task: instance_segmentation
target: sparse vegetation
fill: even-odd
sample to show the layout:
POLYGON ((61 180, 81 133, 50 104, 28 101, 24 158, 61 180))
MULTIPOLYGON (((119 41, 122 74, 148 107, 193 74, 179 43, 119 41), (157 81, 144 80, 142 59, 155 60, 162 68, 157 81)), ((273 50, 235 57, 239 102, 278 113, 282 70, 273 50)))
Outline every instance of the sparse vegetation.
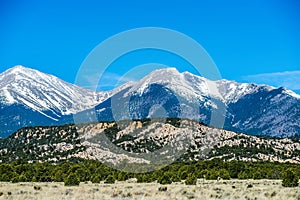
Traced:
POLYGON ((34 190, 41 190, 41 186, 34 186, 34 190))
POLYGON ((167 191, 167 187, 165 186, 161 186, 163 187, 159 187, 158 190, 159 191, 164 192, 162 191, 167 191))
MULTIPOLYGON (((229 132, 221 133, 223 134, 213 146, 213 149, 208 150, 204 155, 199 155, 203 146, 202 142, 211 128, 197 122, 189 120, 182 120, 175 118, 167 118, 164 123, 161 123, 162 119, 147 119, 130 121, 126 120, 117 123, 111 122, 105 122, 75 125, 28 127, 20 129, 7 138, 0 138, 0 161, 3 163, 11 163, 20 158, 30 162, 39 162, 60 163, 66 161, 77 162, 86 152, 87 146, 83 145, 80 137, 85 136, 86 128, 97 127, 102 127, 105 135, 113 144, 127 151, 134 153, 141 153, 152 152, 162 148, 164 145, 172 140, 168 135, 157 133, 157 135, 149 137, 139 136, 138 132, 145 131, 148 133, 156 131, 157 127, 163 130, 172 132, 174 130, 186 127, 190 127, 194 143, 178 160, 183 162, 188 161, 196 161, 205 159, 220 158, 227 160, 259 161, 288 162, 300 163, 300 140, 271 138, 262 138, 229 132), (131 131, 118 134, 126 128, 131 131), (80 128, 83 132, 78 131, 80 128)), ((248 178, 259 178, 265 174, 257 174, 253 177, 248 178)), ((213 180, 217 174, 212 174, 213 180)), ((231 178, 235 178, 238 174, 234 176, 230 175, 231 178)), ((97 139, 96 135, 93 139, 97 139)))
POLYGON ((144 184, 132 182, 133 179, 130 180, 113 184, 104 184, 103 182, 99 184, 94 184, 89 182, 75 187, 65 187, 63 183, 58 183, 54 182, 48 183, 18 183, 14 184, 5 182, 1 183, 0 194, 2 193, 1 199, 74 199, 122 199, 126 200, 131 199, 157 200, 158 199, 225 199, 272 199, 276 200, 291 199, 299 199, 299 187, 283 187, 280 180, 238 180, 234 179, 221 181, 215 180, 199 180, 199 185, 195 187, 185 185, 183 182, 169 185, 161 185, 156 182, 144 184), (40 190, 34 190, 33 185, 43 188, 40 190), (249 184, 253 185, 253 188, 246 188, 249 184), (232 184, 236 186, 236 189, 232 188, 232 184), (11 191, 10 195, 7 194, 11 191))

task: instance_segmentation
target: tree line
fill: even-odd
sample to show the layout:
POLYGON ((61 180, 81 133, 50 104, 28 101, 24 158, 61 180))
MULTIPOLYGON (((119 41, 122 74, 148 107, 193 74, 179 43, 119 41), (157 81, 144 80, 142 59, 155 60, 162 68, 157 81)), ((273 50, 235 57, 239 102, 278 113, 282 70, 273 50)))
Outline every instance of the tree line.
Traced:
POLYGON ((117 181, 124 181, 135 177, 139 183, 146 183, 156 181, 161 184, 170 184, 173 182, 185 181, 185 184, 192 185, 196 184, 197 179, 204 178, 208 180, 227 179, 282 179, 282 185, 288 187, 294 187, 298 185, 300 174, 300 165, 288 163, 264 162, 225 161, 218 159, 193 162, 177 162, 152 172, 144 173, 130 173, 114 169, 98 161, 92 160, 79 160, 72 162, 64 162, 57 164, 51 164, 46 162, 42 163, 28 163, 20 159, 8 164, 0 164, 0 181, 16 183, 17 182, 64 182, 66 186, 75 185, 79 185, 80 182, 87 182, 98 183, 102 182, 111 184, 117 181))

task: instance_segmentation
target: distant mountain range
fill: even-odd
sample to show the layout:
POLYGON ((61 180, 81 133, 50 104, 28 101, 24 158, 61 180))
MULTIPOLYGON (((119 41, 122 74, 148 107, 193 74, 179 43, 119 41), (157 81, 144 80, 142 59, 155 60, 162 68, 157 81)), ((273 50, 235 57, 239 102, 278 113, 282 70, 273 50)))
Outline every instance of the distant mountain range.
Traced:
POLYGON ((85 89, 63 81, 54 76, 21 66, 17 66, 0 74, 0 136, 5 137, 11 134, 21 127, 43 125, 55 125, 73 123, 73 115, 81 118, 82 122, 99 121, 110 121, 128 119, 139 119, 165 116, 169 117, 188 118, 207 124, 211 124, 211 113, 214 112, 224 117, 225 121, 224 125, 225 129, 253 135, 281 137, 300 137, 300 95, 284 88, 275 88, 270 86, 242 83, 226 80, 211 81, 205 78, 187 72, 179 73, 175 68, 167 68, 154 71, 137 82, 130 82, 110 91, 101 91, 97 92, 85 89), (207 86, 213 84, 218 91, 217 95, 209 90, 207 86), (227 112, 218 112, 220 107, 224 107, 227 112))

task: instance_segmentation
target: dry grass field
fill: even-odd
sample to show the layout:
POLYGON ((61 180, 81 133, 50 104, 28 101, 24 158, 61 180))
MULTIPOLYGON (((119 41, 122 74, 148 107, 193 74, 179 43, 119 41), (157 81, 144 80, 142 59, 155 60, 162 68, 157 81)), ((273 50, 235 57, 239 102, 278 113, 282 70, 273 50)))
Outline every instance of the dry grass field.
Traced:
POLYGON ((254 199, 258 200, 263 199, 271 199, 286 200, 293 199, 300 200, 300 187, 290 188, 285 188, 281 186, 281 180, 229 180, 211 181, 200 179, 196 186, 188 186, 183 183, 173 183, 170 185, 162 185, 155 183, 137 183, 133 180, 122 182, 118 182, 114 184, 106 184, 102 183, 98 184, 86 183, 81 183, 80 186, 69 187, 65 187, 63 183, 0 183, 0 199, 22 200, 29 199, 45 199, 53 200, 64 199, 85 200, 92 199, 107 200, 111 199, 120 200, 132 199, 139 200, 174 200, 197 199, 201 200, 210 199, 248 199, 246 200, 254 199), (160 191, 166 187, 167 191, 160 191))

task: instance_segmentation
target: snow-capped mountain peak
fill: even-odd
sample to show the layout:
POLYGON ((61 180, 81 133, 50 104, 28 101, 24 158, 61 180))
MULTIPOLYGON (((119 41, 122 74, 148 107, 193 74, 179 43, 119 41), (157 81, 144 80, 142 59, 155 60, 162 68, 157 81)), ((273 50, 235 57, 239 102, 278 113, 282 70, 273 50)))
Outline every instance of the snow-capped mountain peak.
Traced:
MULTIPOLYGON (((189 72, 184 72, 180 73, 176 68, 163 68, 152 72, 139 81, 135 83, 129 92, 136 92, 141 94, 147 89, 149 85, 154 84, 160 84, 167 87, 176 93, 180 94, 190 101, 194 101, 203 100, 204 97, 208 98, 211 97, 219 99, 227 104, 231 102, 235 102, 244 95, 254 92, 257 88, 262 87, 254 84, 243 83, 239 83, 223 79, 223 80, 212 81, 204 77, 195 75, 189 72)), ((269 90, 275 89, 274 88, 265 86, 269 90)))
POLYGON ((52 75, 43 73, 37 70, 29 68, 19 65, 16 66, 7 70, 1 74, 0 75, 0 79, 2 84, 4 84, 9 85, 12 81, 21 80, 30 80, 34 79, 37 81, 42 81, 57 80, 58 78, 52 75), (2 79, 6 78, 5 79, 5 80, 2 79))
POLYGON ((208 80, 202 77, 193 75, 193 74, 185 72, 181 73, 175 68, 164 68, 162 69, 155 70, 137 82, 133 85, 129 92, 136 92, 140 94, 144 93, 147 88, 152 84, 157 84, 161 85, 170 89, 174 92, 183 96, 190 101, 197 101, 197 98, 201 98, 201 96, 209 96, 208 80))
MULTIPOLYGON (((210 113, 214 110, 225 117, 225 125, 228 129, 251 134, 275 136, 280 137, 284 137, 296 135, 300 135, 299 118, 300 105, 299 96, 292 91, 282 88, 276 88, 266 85, 259 85, 251 83, 240 83, 228 80, 222 80, 212 81, 200 76, 195 75, 188 72, 179 73, 175 68, 167 68, 154 71, 140 80, 132 84, 130 90, 125 93, 125 97, 130 100, 129 105, 130 114, 136 118, 151 117, 156 111, 153 105, 158 105, 163 108, 164 112, 170 114, 167 116, 176 116, 182 118, 194 119, 210 124, 210 113), (220 108, 226 108, 226 113, 219 109, 220 108), (151 110, 152 106, 155 111, 151 110)), ((105 109, 105 105, 99 104, 99 115, 101 120, 105 120, 101 116, 108 116, 109 112, 105 109)), ((121 105, 122 98, 118 103, 121 105)))
POLYGON ((144 118, 154 116, 160 113, 159 107, 163 107, 165 113, 171 114, 168 116, 194 119, 209 124, 211 111, 225 106, 228 112, 219 114, 225 115, 225 126, 232 130, 253 134, 259 134, 283 137, 287 136, 300 135, 299 119, 300 103, 300 95, 284 88, 275 88, 270 86, 245 83, 238 83, 234 81, 224 80, 212 81, 203 77, 187 72, 180 73, 176 68, 166 68, 154 71, 137 82, 129 82, 110 91, 100 92, 92 91, 66 82, 52 75, 46 74, 39 71, 21 66, 16 66, 0 74, 0 118, 1 122, 0 135, 8 135, 19 128, 30 125, 43 125, 72 123, 71 114, 90 112, 90 109, 95 109, 99 120, 115 120, 112 111, 113 107, 110 102, 117 102, 117 117, 121 119, 130 117, 137 118, 144 118), (122 100, 130 102, 124 104, 122 100))
POLYGON ((97 104, 96 98, 97 94, 93 91, 87 90, 61 80, 53 75, 46 74, 36 70, 24 67, 20 65, 7 70, 0 75, 0 96, 2 100, 1 103, 10 105, 15 103, 18 104, 23 104, 32 109, 55 120, 58 120, 60 115, 65 115, 72 114, 91 107, 97 104), (47 114, 43 112, 47 110, 47 114))

